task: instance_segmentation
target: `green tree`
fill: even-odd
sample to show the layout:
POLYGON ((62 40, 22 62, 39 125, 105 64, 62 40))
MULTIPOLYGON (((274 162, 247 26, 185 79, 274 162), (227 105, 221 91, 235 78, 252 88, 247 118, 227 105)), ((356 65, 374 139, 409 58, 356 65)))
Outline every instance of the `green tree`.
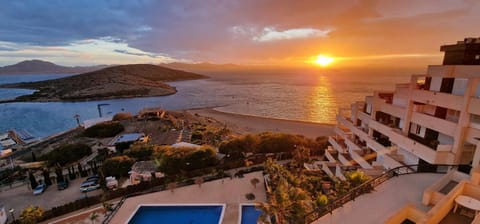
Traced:
POLYGON ((98 213, 94 211, 94 212, 90 214, 89 219, 91 220, 92 224, 95 224, 95 222, 98 218, 99 217, 98 213))
POLYGON ((106 176, 114 176, 118 178, 121 177, 127 177, 130 170, 135 161, 131 158, 127 156, 116 156, 105 160, 102 165, 103 173, 106 176))
POLYGON ((44 183, 48 186, 52 185, 52 182, 50 178, 50 172, 46 167, 44 170, 43 168, 42 174, 44 178, 44 183))
POLYGON ((151 159, 153 152, 153 147, 154 146, 143 143, 137 143, 130 145, 130 148, 124 152, 124 154, 138 161, 142 161, 151 160, 151 159))
POLYGON ((256 187, 256 185, 261 181, 257 178, 252 178, 250 181, 250 182, 254 187, 255 189, 256 187))
POLYGON ((65 181, 64 180, 64 175, 63 177, 62 167, 57 164, 55 167, 55 169, 56 179, 57 183, 65 181))
POLYGON ((84 131, 84 135, 88 137, 95 138, 103 138, 112 137, 118 134, 123 131, 124 131, 124 126, 118 122, 114 121, 110 121, 112 122, 106 122, 94 125, 94 126, 88 128, 84 131))
POLYGON ((353 188, 358 186, 367 181, 371 178, 363 173, 362 171, 356 170, 358 171, 354 171, 346 172, 345 176, 347 179, 347 180, 353 188))
POLYGON ((31 205, 23 210, 20 215, 19 219, 20 223, 25 224, 33 224, 38 223, 43 216, 44 212, 45 211, 41 208, 40 207, 31 205))
POLYGON ((31 171, 28 172, 29 180, 30 184, 32 189, 35 189, 38 185, 38 184, 36 180, 36 179, 31 171))

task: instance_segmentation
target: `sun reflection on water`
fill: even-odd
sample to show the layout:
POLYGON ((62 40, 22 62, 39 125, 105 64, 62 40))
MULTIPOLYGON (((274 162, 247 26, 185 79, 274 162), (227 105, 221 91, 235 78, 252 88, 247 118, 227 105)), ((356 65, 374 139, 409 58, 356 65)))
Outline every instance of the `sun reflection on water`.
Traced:
POLYGON ((335 117, 336 109, 331 109, 336 105, 335 98, 333 95, 333 87, 327 75, 321 75, 317 77, 316 84, 312 90, 306 101, 307 105, 305 106, 311 108, 308 110, 307 118, 308 120, 319 121, 328 121, 335 117))

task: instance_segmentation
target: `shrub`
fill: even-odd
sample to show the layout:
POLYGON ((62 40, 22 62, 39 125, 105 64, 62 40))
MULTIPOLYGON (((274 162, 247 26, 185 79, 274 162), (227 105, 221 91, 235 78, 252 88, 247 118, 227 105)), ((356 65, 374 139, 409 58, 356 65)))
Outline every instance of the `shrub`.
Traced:
POLYGON ((94 125, 94 126, 88 128, 84 131, 84 135, 88 137, 97 138, 103 138, 112 137, 118 134, 123 131, 124 131, 124 126, 118 122, 114 121, 110 122, 106 122, 94 125))
POLYGON ((181 171, 190 171, 204 168, 212 166, 217 163, 216 154, 215 150, 209 146, 203 146, 199 149, 186 147, 175 148, 167 146, 163 146, 155 148, 154 158, 158 165, 159 170, 167 174, 176 174, 181 171))
POLYGON ((133 118, 133 115, 131 113, 127 112, 122 112, 115 114, 112 119, 113 121, 117 121, 126 120, 133 118))
POLYGON ((124 154, 138 161, 148 160, 152 160, 151 159, 153 152, 153 146, 142 143, 138 143, 130 146, 130 148, 124 152, 124 154))
POLYGON ((63 166, 67 164, 78 160, 92 153, 91 147, 87 145, 82 143, 78 143, 74 144, 70 144, 61 146, 55 149, 41 157, 43 161, 44 160, 47 160, 49 166, 54 166, 52 165, 60 164, 60 166, 63 166))
POLYGON ((131 169, 131 168, 135 161, 131 158, 127 156, 115 156, 104 161, 102 166, 104 175, 107 176, 114 176, 118 178, 121 177, 128 177, 128 173, 131 169))

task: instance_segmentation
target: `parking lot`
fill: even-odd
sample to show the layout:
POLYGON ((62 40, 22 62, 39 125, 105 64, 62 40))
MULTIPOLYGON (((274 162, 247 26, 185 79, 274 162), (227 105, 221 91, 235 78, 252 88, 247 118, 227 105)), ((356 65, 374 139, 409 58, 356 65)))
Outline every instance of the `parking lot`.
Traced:
POLYGON ((56 184, 53 184, 46 189, 44 193, 34 196, 32 190, 26 185, 10 189, 3 189, 4 191, 0 192, 0 206, 3 205, 7 211, 12 208, 15 210, 14 213, 17 218, 23 209, 30 205, 38 206, 46 210, 50 209, 87 196, 87 197, 97 195, 103 192, 100 190, 96 190, 85 193, 80 192, 80 186, 82 182, 86 180, 86 178, 78 178, 69 182, 69 188, 62 190, 57 190, 56 184))

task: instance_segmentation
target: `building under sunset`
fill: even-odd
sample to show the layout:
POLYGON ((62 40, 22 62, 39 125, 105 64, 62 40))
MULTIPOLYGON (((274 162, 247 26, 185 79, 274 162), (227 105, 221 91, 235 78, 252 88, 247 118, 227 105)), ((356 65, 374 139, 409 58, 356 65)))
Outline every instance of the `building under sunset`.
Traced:
POLYGON ((441 178, 424 191, 423 198, 419 198, 426 207, 423 211, 410 205, 405 207, 390 217, 386 223, 431 223, 480 223, 478 209, 473 208, 474 212, 465 214, 468 219, 462 221, 448 222, 444 220, 455 220, 453 211, 458 203, 458 196, 465 195, 480 203, 479 171, 480 157, 480 38, 466 38, 454 44, 442 46, 440 50, 445 52, 443 65, 429 65, 426 74, 412 75, 410 83, 398 84, 393 92, 377 91, 363 101, 353 103, 349 109, 340 109, 337 118, 336 135, 328 138, 332 146, 326 153, 330 161, 337 161, 337 165, 332 166, 341 177, 342 167, 357 165, 368 173, 401 166, 419 164, 408 168, 420 172, 436 172, 446 168, 439 164, 450 164, 461 165, 446 171, 446 175, 441 178))

